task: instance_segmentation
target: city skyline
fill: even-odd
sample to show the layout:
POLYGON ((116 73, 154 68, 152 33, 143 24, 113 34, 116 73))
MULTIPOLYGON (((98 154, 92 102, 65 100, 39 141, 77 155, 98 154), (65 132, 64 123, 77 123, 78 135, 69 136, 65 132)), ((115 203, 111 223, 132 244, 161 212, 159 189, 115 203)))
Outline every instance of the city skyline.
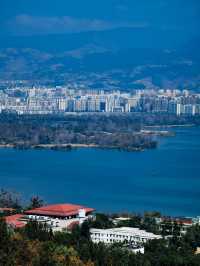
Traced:
POLYGON ((173 114, 178 116, 183 115, 187 115, 191 116, 200 114, 200 94, 186 90, 180 91, 182 90, 146 90, 124 91, 116 90, 112 91, 84 89, 72 88, 69 86, 64 87, 60 86, 52 88, 47 88, 42 86, 40 87, 35 87, 31 88, 27 87, 15 87, 3 90, 0 93, 0 112, 15 112, 18 114, 63 114, 73 112, 96 112, 119 113, 141 112, 145 113, 166 113, 173 114))

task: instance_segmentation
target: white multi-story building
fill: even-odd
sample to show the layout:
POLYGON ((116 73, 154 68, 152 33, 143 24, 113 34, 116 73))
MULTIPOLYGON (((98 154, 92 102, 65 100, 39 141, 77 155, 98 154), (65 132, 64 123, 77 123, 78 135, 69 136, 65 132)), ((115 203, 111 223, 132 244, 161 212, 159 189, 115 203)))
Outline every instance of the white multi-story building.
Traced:
POLYGON ((65 111, 67 107, 67 100, 64 98, 59 98, 58 101, 58 110, 61 111, 65 111))
POLYGON ((139 228, 123 227, 119 227, 121 228, 103 229, 96 229, 94 228, 90 229, 90 233, 91 239, 94 243, 97 243, 102 242, 106 244, 111 244, 117 242, 122 242, 129 243, 136 246, 145 244, 148 240, 159 239, 163 238, 159 235, 156 235, 152 233, 141 230, 139 228))

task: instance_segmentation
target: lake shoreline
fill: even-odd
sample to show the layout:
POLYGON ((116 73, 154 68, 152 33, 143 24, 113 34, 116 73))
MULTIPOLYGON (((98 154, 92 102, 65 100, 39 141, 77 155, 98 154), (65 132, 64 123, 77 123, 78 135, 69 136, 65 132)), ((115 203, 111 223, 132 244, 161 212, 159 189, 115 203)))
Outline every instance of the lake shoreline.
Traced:
MULTIPOLYGON (((158 142, 155 147, 124 147, 108 145, 90 144, 78 143, 74 143, 52 144, 53 143, 45 144, 29 144, 21 142, 22 143, 10 143, 0 144, 0 149, 4 148, 8 148, 22 150, 42 150, 44 149, 58 151, 69 151, 73 149, 86 148, 92 148, 110 150, 116 150, 132 152, 139 151, 139 152, 151 149, 153 149, 157 148, 158 142)), ((184 128, 195 127, 195 125, 193 124, 188 124, 184 125, 164 125, 160 126, 156 125, 152 126, 144 126, 144 128, 140 130, 140 133, 147 135, 154 135, 158 137, 175 137, 176 134, 172 131, 167 130, 163 130, 165 128, 178 128, 176 127, 184 128), (157 129, 160 128, 161 130, 154 130, 157 129)))
POLYGON ((133 152, 136 151, 144 151, 145 149, 141 147, 137 148, 138 147, 133 148, 135 147, 130 148, 128 147, 108 146, 102 146, 95 144, 73 144, 69 143, 67 144, 44 144, 28 145, 28 146, 21 144, 23 145, 9 144, 0 144, 0 149, 4 148, 22 150, 44 150, 63 151, 69 151, 74 149, 85 148, 106 149, 109 150, 117 150, 133 152))
POLYGON ((185 127, 196 127, 196 125, 194 124, 186 124, 178 125, 180 124, 176 124, 172 125, 156 125, 148 126, 144 126, 144 128, 173 128, 176 127, 174 128, 178 127, 182 127, 180 128, 185 127))
MULTIPOLYGON (((89 144, 81 143, 53 143, 43 144, 45 143, 34 144, 22 142, 18 142, 20 143, 8 143, 0 144, 0 149, 3 148, 8 148, 22 150, 26 150, 39 149, 37 150, 47 149, 57 151, 69 151, 73 149, 86 148, 95 148, 99 149, 116 150, 132 152, 138 151, 140 152, 146 150, 153 149, 157 148, 158 144, 158 142, 154 143, 152 146, 144 145, 133 147, 129 146, 107 145, 101 145, 93 143, 89 144)), ((166 130, 149 130, 141 129, 139 133, 147 136, 166 137, 174 137, 176 133, 166 130)))

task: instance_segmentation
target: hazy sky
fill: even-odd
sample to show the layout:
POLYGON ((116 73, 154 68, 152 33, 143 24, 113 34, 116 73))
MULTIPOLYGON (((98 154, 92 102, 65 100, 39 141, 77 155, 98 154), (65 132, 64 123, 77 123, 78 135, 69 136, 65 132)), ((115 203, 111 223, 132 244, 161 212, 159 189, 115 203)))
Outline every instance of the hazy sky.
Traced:
POLYGON ((168 30, 184 31, 188 34, 198 34, 200 26, 200 0, 113 0, 0 0, 0 27, 1 35, 31 35, 38 34, 67 33, 74 32, 107 30, 115 28, 126 27, 141 28, 148 27, 157 28, 163 30, 168 30))

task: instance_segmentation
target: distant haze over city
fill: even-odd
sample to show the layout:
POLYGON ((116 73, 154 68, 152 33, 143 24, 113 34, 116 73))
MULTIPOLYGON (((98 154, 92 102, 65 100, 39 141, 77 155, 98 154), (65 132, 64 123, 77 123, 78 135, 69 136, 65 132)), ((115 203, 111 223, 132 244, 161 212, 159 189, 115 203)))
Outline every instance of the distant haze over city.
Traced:
POLYGON ((200 81, 199 71, 200 67, 199 47, 200 43, 199 27, 200 23, 199 13, 200 9, 200 3, 196 0, 189 1, 183 0, 168 1, 158 0, 152 2, 145 0, 139 1, 103 1, 99 2, 95 1, 56 1, 52 0, 46 1, 29 1, 21 0, 16 2, 3 0, 1 3, 0 34, 0 79, 4 81, 23 80, 28 80, 30 84, 40 83, 62 85, 71 82, 83 84, 90 88, 113 89, 163 88, 198 89, 200 81))

